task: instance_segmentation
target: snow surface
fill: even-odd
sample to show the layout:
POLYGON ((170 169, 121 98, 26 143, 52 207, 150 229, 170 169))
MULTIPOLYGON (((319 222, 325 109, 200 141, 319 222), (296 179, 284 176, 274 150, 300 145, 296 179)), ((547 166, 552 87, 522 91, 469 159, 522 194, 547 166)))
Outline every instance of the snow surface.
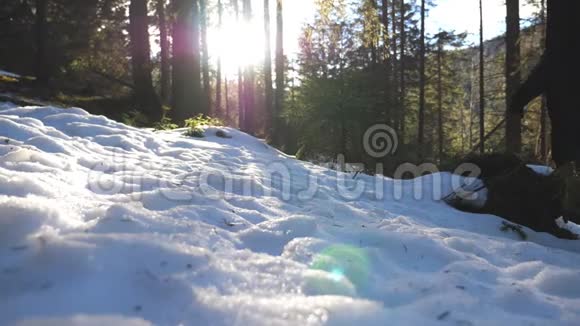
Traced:
POLYGON ((525 229, 529 241, 520 241, 518 234, 500 231, 501 218, 458 212, 438 200, 452 191, 454 179, 448 174, 436 174, 406 181, 337 172, 290 158, 252 137, 225 127, 231 139, 215 137, 216 128, 209 128, 204 139, 183 137, 182 131, 158 132, 133 128, 75 108, 20 107, 3 102, 0 106, 0 324, 37 325, 390 325, 580 325, 580 243, 525 229))
POLYGON ((547 176, 551 175, 554 171, 554 170, 552 167, 539 165, 533 165, 529 164, 531 165, 526 165, 530 168, 535 172, 538 174, 547 176))

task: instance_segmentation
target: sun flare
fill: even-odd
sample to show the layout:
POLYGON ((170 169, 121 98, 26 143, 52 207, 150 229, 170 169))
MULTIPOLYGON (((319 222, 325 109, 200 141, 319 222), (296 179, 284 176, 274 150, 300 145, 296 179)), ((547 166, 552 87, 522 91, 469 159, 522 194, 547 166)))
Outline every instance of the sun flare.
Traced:
POLYGON ((209 31, 208 39, 212 40, 208 45, 210 53, 215 61, 221 57, 223 71, 228 75, 232 75, 237 74, 238 67, 243 67, 249 65, 255 65, 263 61, 264 55, 264 40, 263 33, 259 24, 238 23, 234 20, 227 20, 221 29, 213 29, 209 31))

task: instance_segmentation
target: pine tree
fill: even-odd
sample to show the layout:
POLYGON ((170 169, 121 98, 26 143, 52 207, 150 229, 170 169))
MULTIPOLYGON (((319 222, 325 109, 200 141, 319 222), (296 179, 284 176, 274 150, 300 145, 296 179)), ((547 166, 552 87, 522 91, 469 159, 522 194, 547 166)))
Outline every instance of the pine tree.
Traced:
POLYGON ((130 25, 129 29, 130 41, 130 49, 132 61, 132 70, 134 85, 135 98, 138 104, 152 121, 157 121, 161 119, 162 113, 161 105, 153 86, 151 72, 152 66, 150 60, 150 53, 148 13, 147 0, 131 0, 130 5, 130 25))
MULTIPOLYGON (((221 54, 218 54, 217 62, 216 83, 216 99, 215 112, 218 117, 222 114, 222 61, 221 54)), ((218 30, 222 31, 221 30, 223 25, 223 8, 222 1, 218 0, 218 30)), ((228 116, 226 113, 225 118, 226 122, 228 116)), ((227 86, 227 79, 226 81, 226 88, 227 86)), ((227 102, 227 96, 226 99, 227 102)))
POLYGON ((207 0, 198 0, 200 9, 201 47, 202 56, 201 63, 203 79, 203 92, 202 113, 208 115, 209 115, 212 107, 212 93, 210 75, 209 55, 208 42, 208 28, 209 20, 207 4, 207 0))
POLYGON ((172 84, 173 93, 172 108, 170 115, 174 121, 181 122, 188 118, 204 112, 200 103, 202 91, 201 86, 200 65, 200 48, 199 41, 200 37, 199 20, 199 12, 198 1, 194 0, 192 5, 191 0, 173 0, 173 7, 175 15, 173 30, 173 47, 172 84))
POLYGON ((276 41, 275 64, 275 70, 276 78, 275 82, 276 86, 275 95, 275 103, 273 111, 273 129, 275 133, 274 140, 274 144, 280 144, 280 141, 284 135, 282 123, 280 117, 283 111, 283 107, 285 90, 285 59, 283 42, 284 44, 284 29, 283 6, 283 0, 276 0, 277 5, 276 8, 276 41))
MULTIPOLYGON (((244 98, 245 98, 244 94, 243 73, 242 67, 238 65, 238 73, 237 71, 238 80, 237 84, 238 86, 238 125, 240 129, 243 129, 245 125, 245 105, 244 98)), ((239 4, 238 0, 232 0, 233 2, 235 14, 236 22, 240 25, 240 15, 239 4)))
POLYGON ((425 78, 426 80, 425 69, 426 52, 425 35, 425 0, 421 0, 421 28, 419 62, 420 67, 419 76, 420 79, 419 84, 419 105, 418 128, 418 142, 420 155, 421 157, 424 153, 425 121, 425 89, 426 85, 425 78))
MULTIPOLYGON (((549 158, 548 151, 548 143, 547 134, 548 136, 547 127, 547 105, 546 98, 547 97, 543 96, 541 105, 540 114, 540 157, 542 162, 547 162, 549 158)), ((541 0, 540 18, 540 22, 542 27, 542 47, 546 48, 545 47, 546 37, 546 15, 545 11, 546 5, 545 0, 541 0)))
POLYGON ((406 7, 405 0, 400 0, 400 62, 399 66, 400 88, 399 102, 400 108, 400 115, 399 126, 398 130, 400 134, 399 137, 401 143, 405 143, 406 115, 406 68, 405 64, 406 44, 406 7))
MULTIPOLYGON (((506 108, 510 107, 513 96, 519 86, 521 81, 520 64, 520 47, 519 43, 520 31, 519 0, 506 0, 507 13, 506 18, 506 53, 505 64, 506 86, 506 108)), ((510 110, 506 110, 506 147, 509 152, 515 153, 519 153, 521 149, 521 116, 517 113, 510 112, 510 110)))
POLYGON ((49 79, 49 75, 46 55, 47 57, 46 45, 48 36, 47 25, 47 16, 48 0, 35 0, 36 16, 35 26, 36 46, 36 79, 38 86, 43 87, 47 86, 49 79))
MULTIPOLYGON (((252 133, 256 132, 255 97, 255 76, 253 64, 247 64, 244 69, 244 83, 243 81, 244 88, 243 92, 244 112, 244 117, 242 129, 247 132, 252 133)), ((252 5, 251 0, 244 0, 243 5, 244 19, 246 24, 250 25, 252 18, 252 5)), ((249 39, 253 35, 246 35, 249 39)))
POLYGON ((161 99, 163 103, 168 103, 170 91, 170 69, 171 65, 170 58, 170 54, 167 23, 166 12, 166 7, 165 0, 156 0, 156 9, 158 21, 158 26, 160 34, 160 62, 161 60, 160 69, 160 89, 161 99))
POLYGON ((266 114, 266 129, 268 134, 271 136, 273 123, 272 122, 274 116, 273 107, 273 102, 272 67, 271 39, 270 32, 270 4, 269 0, 264 0, 264 32, 265 42, 264 72, 264 85, 265 95, 264 99, 265 103, 264 107, 266 114))
POLYGON ((485 74, 484 70, 485 68, 484 45, 483 14, 483 5, 482 0, 479 0, 480 24, 480 34, 479 57, 479 120, 479 131, 480 151, 482 154, 485 153, 485 82, 484 78, 485 74))
POLYGON ((440 163, 443 158, 445 152, 444 147, 444 138, 443 115, 443 93, 442 76, 443 54, 443 42, 442 37, 438 37, 437 44, 437 118, 438 150, 438 158, 440 163))

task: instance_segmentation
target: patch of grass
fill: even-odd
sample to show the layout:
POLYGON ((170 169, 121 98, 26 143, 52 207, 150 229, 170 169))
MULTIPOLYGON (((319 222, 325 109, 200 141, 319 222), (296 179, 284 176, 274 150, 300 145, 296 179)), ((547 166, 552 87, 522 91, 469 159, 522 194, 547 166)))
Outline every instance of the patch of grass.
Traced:
POLYGON ((206 116, 201 114, 197 116, 186 120, 185 122, 185 126, 189 130, 184 134, 190 137, 201 138, 205 137, 204 133, 205 131, 205 127, 210 126, 222 126, 223 122, 219 119, 206 116))
POLYGON ((154 128, 157 130, 170 130, 177 129, 179 126, 177 124, 173 123, 172 119, 168 117, 164 117, 160 120, 162 121, 157 122, 154 124, 154 128))

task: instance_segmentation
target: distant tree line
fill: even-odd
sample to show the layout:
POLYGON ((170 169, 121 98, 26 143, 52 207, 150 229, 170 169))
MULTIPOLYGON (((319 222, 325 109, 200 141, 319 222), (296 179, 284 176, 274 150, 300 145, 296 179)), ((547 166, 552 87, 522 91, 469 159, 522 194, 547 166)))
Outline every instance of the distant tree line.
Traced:
POLYGON ((480 1, 481 20, 480 45, 468 44, 466 34, 443 30, 431 35, 424 29, 435 0, 315 0, 315 19, 303 27, 297 57, 287 57, 284 50, 284 23, 283 0, 264 0, 261 13, 257 13, 251 0, 5 0, 0 7, 0 68, 36 77, 36 88, 50 90, 62 102, 94 98, 123 99, 122 114, 143 115, 143 124, 151 124, 163 118, 179 122, 198 114, 211 115, 252 134, 265 137, 273 144, 287 152, 309 160, 317 156, 332 157, 343 153, 349 161, 377 163, 377 159, 365 154, 361 143, 364 132, 371 124, 384 123, 397 130, 400 144, 398 154, 381 162, 394 167, 400 161, 432 161, 442 163, 475 151, 512 151, 545 161, 549 152, 547 113, 544 101, 533 102, 524 121, 506 110, 511 95, 532 66, 537 62, 543 46, 545 18, 544 0, 526 0, 537 7, 537 15, 522 28, 518 0, 506 1, 506 35, 485 41, 483 9, 485 2, 480 1), (238 67, 237 76, 229 76, 224 72, 219 54, 209 54, 209 28, 220 28, 224 22, 224 11, 239 22, 262 21, 266 47, 260 66, 246 65, 238 67), (152 53, 151 42, 156 42, 160 51, 152 53), (269 39, 274 27, 275 41, 269 39))
MULTIPOLYGON (((266 47, 262 67, 244 66, 240 68, 236 89, 222 72, 220 54, 213 63, 208 48, 208 32, 211 23, 221 27, 224 10, 233 10, 237 19, 248 22, 256 17, 250 0, 91 0, 84 1, 65 0, 7 0, 0 8, 0 23, 2 39, 0 61, 2 68, 36 77, 36 89, 63 92, 74 97, 107 95, 114 97, 130 97, 135 114, 143 115, 143 120, 155 122, 165 117, 178 122, 199 114, 214 115, 251 133, 269 136, 280 124, 279 114, 284 95, 285 56, 283 46, 283 0, 274 1, 276 38, 275 55, 266 47), (159 53, 152 53, 151 40, 158 43, 159 53), (156 31, 156 35, 150 35, 150 31, 156 31)), ((264 35, 269 45, 271 24, 269 0, 264 0, 264 35)))

